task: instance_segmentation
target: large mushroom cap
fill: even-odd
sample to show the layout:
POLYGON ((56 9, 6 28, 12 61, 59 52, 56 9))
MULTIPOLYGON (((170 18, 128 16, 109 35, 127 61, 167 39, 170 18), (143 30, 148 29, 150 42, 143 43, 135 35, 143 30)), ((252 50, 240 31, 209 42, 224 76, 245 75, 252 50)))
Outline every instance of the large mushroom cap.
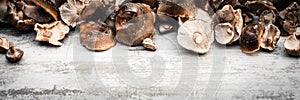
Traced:
POLYGON ((0 53, 3 52, 9 51, 8 50, 10 46, 9 40, 8 39, 4 37, 0 37, 0 53))
POLYGON ((271 24, 272 25, 268 25, 265 29, 265 31, 263 35, 262 34, 261 42, 261 46, 262 48, 267 50, 272 51, 274 50, 278 41, 280 37, 280 30, 275 25, 271 24))
POLYGON ((154 23, 156 17, 154 13, 148 5, 136 3, 128 3, 120 7, 120 9, 116 17, 115 25, 117 30, 116 39, 120 42, 131 46, 140 45, 145 38, 152 38, 155 33, 154 23), (127 9, 122 9, 125 8, 127 9))
POLYGON ((259 24, 249 24, 251 25, 247 25, 244 29, 241 35, 241 39, 240 40, 241 44, 241 48, 242 52, 247 53, 253 53, 259 50, 260 48, 261 40, 261 36, 264 30, 264 27, 259 24))
POLYGON ((116 44, 113 33, 112 29, 106 24, 102 22, 94 21, 89 21, 91 22, 87 22, 80 25, 80 38, 81 44, 87 48, 87 49, 95 51, 102 51, 107 50, 111 48, 116 44))
POLYGON ((48 0, 31 0, 33 3, 42 8, 47 12, 57 21, 59 20, 58 10, 53 2, 52 2, 48 0))
POLYGON ((62 43, 58 41, 64 39, 65 35, 68 34, 69 30, 70 30, 68 26, 64 24, 62 23, 64 22, 59 21, 55 21, 55 22, 48 24, 40 24, 38 23, 36 24, 34 29, 37 33, 35 40, 37 41, 44 42, 48 42, 53 45, 57 46, 61 46, 62 44, 62 43))
POLYGON ((300 33, 296 33, 292 35, 285 39, 284 46, 286 51, 289 55, 296 56, 300 56, 300 33))
POLYGON ((211 44, 213 40, 213 37, 211 31, 207 31, 205 30, 210 30, 210 28, 206 28, 203 26, 209 26, 209 23, 202 20, 188 20, 181 25, 178 30, 177 40, 180 45, 184 48, 188 50, 190 50, 200 54, 204 54, 208 52, 210 48, 211 44))
POLYGON ((183 7, 179 5, 174 2, 166 1, 161 1, 159 4, 159 6, 157 10, 158 15, 159 14, 163 14, 174 17, 186 17, 186 18, 190 16, 191 16, 191 15, 188 10, 183 7))
POLYGON ((231 42, 234 37, 234 27, 229 23, 221 23, 215 26, 215 38, 218 43, 223 44, 227 44, 231 42))
POLYGON ((61 5, 59 9, 61 18, 63 21, 64 22, 69 26, 74 27, 79 24, 83 22, 84 22, 82 17, 81 14, 84 9, 86 5, 83 1, 77 0, 67 0, 67 2, 65 4, 61 5))

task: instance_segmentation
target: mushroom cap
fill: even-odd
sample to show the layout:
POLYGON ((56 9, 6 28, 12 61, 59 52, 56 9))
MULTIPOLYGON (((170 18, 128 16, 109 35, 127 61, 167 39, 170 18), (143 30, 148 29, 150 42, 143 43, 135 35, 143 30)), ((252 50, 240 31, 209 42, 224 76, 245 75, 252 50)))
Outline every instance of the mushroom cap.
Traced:
POLYGON ((90 50, 97 51, 102 51, 107 50, 111 48, 116 44, 113 33, 112 29, 106 24, 102 22, 96 21, 89 21, 91 22, 86 22, 81 24, 80 27, 80 41, 83 46, 90 50))
POLYGON ((218 16, 219 21, 222 23, 226 22, 230 22, 234 21, 235 17, 235 15, 233 7, 230 5, 225 5, 222 9, 217 11, 216 13, 218 16))
POLYGON ((19 9, 21 9, 26 16, 33 19, 37 22, 48 22, 52 19, 51 14, 50 16, 47 12, 46 13, 44 9, 38 6, 26 4, 24 1, 20 1, 16 2, 16 3, 19 9))
POLYGON ((241 36, 240 42, 241 42, 240 44, 242 52, 247 53, 253 53, 259 50, 260 49, 261 41, 261 35, 263 34, 264 28, 262 25, 258 24, 251 24, 249 25, 248 25, 244 28, 242 33, 241 36))
POLYGON ((221 23, 215 26, 215 31, 214 29, 215 33, 215 38, 218 43, 223 44, 229 44, 233 39, 235 35, 234 31, 234 27, 229 23, 221 23))
POLYGON ((53 2, 52 2, 48 0, 31 0, 31 2, 32 2, 38 6, 42 8, 47 12, 57 21, 59 20, 59 17, 58 10, 53 2))
POLYGON ((0 37, 0 52, 7 52, 10 46, 10 43, 8 39, 4 37, 0 37))
POLYGON ((64 22, 69 26, 73 27, 73 28, 77 25, 83 22, 84 22, 82 17, 81 14, 86 5, 86 3, 85 5, 82 1, 76 0, 68 0, 67 3, 64 4, 59 7, 60 14, 61 18, 63 21, 64 22))
POLYGON ((11 46, 6 54, 6 59, 10 62, 14 63, 20 61, 22 58, 24 54, 24 53, 25 52, 20 49, 18 49, 13 46, 11 46))
POLYGON ((296 33, 292 35, 291 35, 285 39, 284 44, 285 49, 288 54, 294 56, 300 56, 300 33, 296 33))
POLYGON ((272 3, 266 0, 257 0, 253 1, 247 1, 246 4, 245 4, 249 11, 257 15, 260 15, 263 11, 268 10, 272 10, 276 13, 277 13, 277 9, 274 7, 272 3))
POLYGON ((211 31, 208 31, 212 28, 207 28, 204 26, 209 26, 209 23, 205 21, 201 20, 188 20, 181 25, 178 30, 177 40, 180 45, 184 48, 200 54, 204 54, 208 52, 213 41, 213 35, 211 31))
POLYGON ((126 9, 120 9, 116 17, 115 25, 117 33, 116 36, 116 40, 117 40, 122 43, 132 46, 138 45, 142 44, 142 41, 146 38, 152 38, 155 33, 154 23, 156 17, 154 13, 149 6, 145 4, 133 3, 128 3, 124 5, 119 8, 128 8, 126 9), (129 11, 136 11, 132 13, 128 13, 125 11, 121 11, 123 10, 127 10, 128 12, 128 9, 132 9, 129 11), (136 10, 132 10, 136 8, 139 8, 136 10))
POLYGON ((65 35, 68 34, 69 30, 70 30, 68 26, 64 24, 62 23, 64 22, 59 21, 55 21, 55 22, 48 24, 40 24, 38 23, 36 24, 34 29, 37 33, 35 40, 37 41, 44 42, 48 42, 53 45, 57 46, 61 46, 62 44, 62 43, 58 41, 64 39, 65 35))
POLYGON ((259 21, 264 23, 264 25, 267 25, 275 23, 276 19, 276 15, 274 11, 272 10, 266 10, 262 12, 260 16, 259 21))
POLYGON ((168 16, 177 17, 184 17, 188 18, 190 15, 189 11, 183 7, 179 5, 174 2, 166 1, 165 0, 160 2, 159 1, 159 6, 157 10, 157 14, 164 14, 168 16))
POLYGON ((276 26, 272 24, 268 25, 265 29, 265 32, 263 34, 261 38, 261 46, 262 48, 267 50, 272 51, 274 50, 278 41, 280 37, 280 31, 277 26, 276 26))
POLYGON ((229 44, 233 43, 239 40, 240 38, 241 33, 242 35, 243 22, 242 11, 239 9, 235 10, 234 9, 235 17, 235 18, 233 22, 231 23, 234 27, 234 37, 230 43, 229 44))

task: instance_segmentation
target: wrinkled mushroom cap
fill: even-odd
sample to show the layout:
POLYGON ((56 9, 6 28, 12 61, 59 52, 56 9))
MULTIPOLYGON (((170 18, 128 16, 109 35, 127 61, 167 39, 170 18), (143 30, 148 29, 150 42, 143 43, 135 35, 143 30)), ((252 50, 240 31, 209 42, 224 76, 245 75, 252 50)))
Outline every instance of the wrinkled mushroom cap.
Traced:
POLYGON ((227 44, 231 42, 234 37, 234 27, 229 23, 221 23, 215 26, 215 38, 218 43, 223 44, 227 44))
POLYGON ((235 19, 235 15, 233 7, 230 5, 225 5, 222 9, 217 11, 216 13, 220 22, 222 23, 227 22, 231 22, 235 19))
POLYGON ((26 16, 33 19, 37 22, 48 22, 52 19, 51 14, 50 16, 47 12, 46 13, 44 9, 38 6, 32 5, 30 5, 26 3, 23 1, 20 1, 16 2, 16 3, 19 9, 21 9, 26 16))
POLYGON ((210 31, 204 31, 206 30, 210 30, 210 28, 206 28, 203 26, 209 26, 209 23, 202 20, 188 20, 181 25, 178 30, 177 40, 180 45, 184 48, 200 54, 204 54, 208 52, 210 48, 211 44, 213 40, 212 32, 210 31))
POLYGON ((261 35, 263 34, 264 28, 262 25, 258 24, 249 24, 251 25, 247 25, 243 30, 243 33, 241 35, 241 40, 240 38, 241 46, 240 44, 242 52, 247 53, 253 53, 259 50, 260 49, 261 39, 261 35))
POLYGON ((182 17, 186 18, 190 16, 190 14, 187 9, 186 9, 179 5, 174 2, 166 1, 161 1, 159 4, 159 6, 157 10, 157 14, 163 14, 174 17, 182 17))
MULTIPOLYGON (((117 40, 122 43, 132 46, 138 45, 142 44, 142 41, 146 38, 152 38, 155 33, 154 23, 156 17, 154 13, 148 5, 144 4, 134 3, 136 4, 131 3, 129 4, 133 6, 125 5, 124 6, 128 8, 123 10, 125 10, 136 11, 136 10, 134 10, 137 6, 137 9, 138 11, 133 13, 129 13, 129 15, 125 12, 126 17, 125 15, 124 17, 124 13, 118 13, 116 19, 115 24, 117 32, 116 36, 116 40, 117 40)), ((118 11, 120 12, 124 12, 124 11, 118 11)))
POLYGON ((274 10, 272 11, 277 12, 277 10, 273 5, 272 3, 266 0, 256 0, 254 1, 247 1, 246 4, 245 4, 248 9, 251 12, 257 15, 260 15, 263 11, 268 10, 274 10))
POLYGON ((81 14, 86 5, 84 2, 77 0, 68 0, 65 4, 61 5, 59 9, 61 18, 63 21, 64 22, 69 26, 74 27, 79 24, 85 21, 83 19, 81 15, 81 14))
POLYGON ((286 51, 289 55, 296 56, 300 56, 300 33, 296 33, 292 35, 291 35, 285 39, 284 46, 286 51))
POLYGON ((271 24, 272 25, 268 25, 265 29, 265 31, 262 36, 261 41, 261 47, 266 50, 273 51, 275 48, 278 41, 280 37, 280 30, 275 25, 271 24))
POLYGON ((8 50, 10 46, 9 40, 8 39, 4 37, 0 37, 0 52, 4 52, 8 51, 8 50))
POLYGON ((13 46, 11 46, 6 54, 6 59, 10 62, 14 63, 20 61, 22 58, 24 54, 24 53, 25 52, 20 49, 18 49, 13 46))
POLYGON ((80 40, 81 44, 87 48, 87 49, 95 51, 102 51, 107 50, 111 48, 116 44, 113 33, 112 29, 109 26, 102 22, 94 21, 89 21, 91 22, 87 22, 80 25, 80 40))
POLYGON ((38 23, 36 24, 34 29, 37 33, 35 40, 38 41, 43 42, 47 42, 53 45, 57 46, 61 46, 62 44, 62 43, 58 41, 64 39, 65 35, 68 34, 69 30, 70 30, 68 26, 64 24, 62 23, 64 22, 59 21, 55 21, 55 22, 48 24, 40 24, 38 23))
POLYGON ((264 25, 267 25, 275 23, 276 19, 276 15, 274 11, 272 10, 266 10, 262 12, 260 16, 259 21, 264 23, 264 25))
POLYGON ((32 2, 36 5, 42 8, 47 12, 57 21, 59 20, 59 17, 58 10, 53 2, 52 2, 48 0, 31 0, 31 2, 32 2))

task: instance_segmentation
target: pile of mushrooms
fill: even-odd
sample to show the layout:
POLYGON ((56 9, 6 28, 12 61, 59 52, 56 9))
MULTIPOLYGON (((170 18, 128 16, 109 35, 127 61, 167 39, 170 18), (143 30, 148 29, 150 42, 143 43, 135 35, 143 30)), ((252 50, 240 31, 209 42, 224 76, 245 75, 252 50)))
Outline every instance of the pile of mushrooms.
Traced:
MULTIPOLYGON (((80 43, 89 50, 96 51, 105 51, 115 46, 117 42, 130 46, 143 46, 146 50, 156 51, 158 48, 153 38, 156 32, 165 33, 177 31, 177 41, 181 47, 199 54, 204 54, 208 53, 214 40, 220 44, 229 45, 233 45, 239 42, 242 52, 247 53, 253 53, 261 49, 269 51, 274 51, 276 47, 281 35, 290 35, 285 41, 284 46, 289 55, 299 56, 299 32, 296 31, 300 21, 300 13, 299 0, 291 0, 284 2, 281 0, 209 0, 205 1, 185 0, 126 0, 118 3, 114 0, 2 0, 0 6, 0 22, 10 24, 19 30, 24 31, 36 31, 36 36, 35 40, 41 42, 46 42, 55 46, 63 46, 61 42, 69 32, 71 30, 77 27, 80 29, 80 43), (104 20, 96 19, 90 20, 89 17, 97 13, 97 9, 106 7, 108 8, 110 15, 104 20), (209 11, 207 7, 209 5, 214 13, 210 15, 204 11, 209 11), (201 5, 206 7, 199 7, 201 5)), ((13 53, 19 50, 13 47, 7 46, 2 46, 0 51, 13 53)))

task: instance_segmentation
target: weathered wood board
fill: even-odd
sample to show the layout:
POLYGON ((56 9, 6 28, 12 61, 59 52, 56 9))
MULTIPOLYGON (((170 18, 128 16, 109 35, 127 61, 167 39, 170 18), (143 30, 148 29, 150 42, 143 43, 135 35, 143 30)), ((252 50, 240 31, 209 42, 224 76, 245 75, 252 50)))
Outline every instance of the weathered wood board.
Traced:
POLYGON ((35 34, 34 32, 23 34, 11 28, 0 28, 0 35, 9 38, 14 45, 26 51, 24 57, 19 63, 14 64, 8 63, 5 58, 4 54, 0 54, 0 95, 1 99, 67 99, 106 99, 110 100, 123 99, 134 99, 177 100, 190 99, 194 100, 205 99, 281 99, 300 99, 300 59, 288 56, 283 47, 283 41, 285 37, 281 38, 275 51, 273 52, 260 51, 251 55, 246 55, 240 51, 238 44, 231 46, 224 46, 214 43, 210 52, 205 55, 199 55, 181 48, 177 43, 176 38, 176 33, 158 34, 154 37, 159 47, 157 51, 153 52, 145 50, 141 47, 128 47, 120 43, 110 50, 102 52, 93 52, 86 49, 79 44, 79 33, 75 32, 71 32, 63 42, 63 47, 55 47, 34 41, 35 34))

